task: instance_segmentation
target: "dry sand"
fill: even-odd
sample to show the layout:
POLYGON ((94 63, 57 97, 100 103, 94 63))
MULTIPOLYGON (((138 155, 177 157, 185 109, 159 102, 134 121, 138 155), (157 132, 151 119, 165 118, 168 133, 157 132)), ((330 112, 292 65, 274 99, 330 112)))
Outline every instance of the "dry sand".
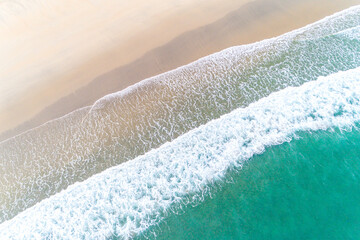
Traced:
POLYGON ((313 22, 333 13, 359 3, 358 0, 223 0, 137 0, 131 1, 117 0, 105 1, 95 0, 91 1, 65 0, 35 1, 26 1, 25 7, 21 1, 0 1, 0 140, 17 134, 81 107, 92 104, 95 100, 109 93, 120 90, 143 79, 180 66, 227 47, 248 43, 279 35, 313 22))

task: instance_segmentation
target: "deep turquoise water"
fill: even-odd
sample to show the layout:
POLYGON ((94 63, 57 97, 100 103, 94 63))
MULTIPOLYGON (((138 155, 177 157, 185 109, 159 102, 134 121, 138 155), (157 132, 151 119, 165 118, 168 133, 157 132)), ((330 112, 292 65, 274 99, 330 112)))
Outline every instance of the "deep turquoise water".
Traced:
MULTIPOLYGON (((248 161, 242 169, 230 171, 226 178, 234 183, 227 183, 210 198, 197 206, 186 206, 182 214, 172 214, 158 226, 150 230, 157 234, 157 239, 360 239, 360 131, 353 128, 352 132, 326 131, 300 134, 300 139, 269 148, 261 155, 256 156, 248 161)), ((146 236, 154 238, 148 231, 146 236)))
POLYGON ((83 181, 98 173, 144 154, 194 129, 236 109, 244 107, 286 87, 295 86, 341 71, 346 71, 360 66, 360 7, 355 7, 336 14, 313 24, 277 37, 248 45, 236 46, 211 55, 185 66, 144 81, 125 90, 105 96, 97 101, 94 105, 76 111, 16 137, 0 143, 0 223, 13 217, 30 207, 78 182, 83 181))
POLYGON ((130 239, 134 238, 189 239, 359 239, 358 223, 360 218, 358 180, 359 132, 356 128, 349 132, 327 129, 350 128, 360 121, 360 5, 343 11, 305 27, 275 38, 252 44, 230 48, 164 74, 146 80, 123 91, 105 96, 97 101, 93 106, 81 109, 13 138, 0 143, 0 239, 130 239))
POLYGON ((360 67, 320 78, 297 87, 289 87, 251 104, 246 108, 237 109, 143 155, 93 176, 85 181, 73 185, 58 194, 42 201, 0 225, 0 239, 132 239, 139 236, 152 236, 151 231, 158 232, 159 239, 206 239, 237 238, 259 239, 304 238, 306 234, 314 238, 339 237, 347 234, 355 238, 357 221, 360 217, 357 210, 358 194, 357 190, 358 152, 359 133, 355 130, 349 133, 344 131, 308 133, 314 131, 334 129, 352 129, 360 120, 360 67), (225 184, 231 180, 234 184, 225 184))

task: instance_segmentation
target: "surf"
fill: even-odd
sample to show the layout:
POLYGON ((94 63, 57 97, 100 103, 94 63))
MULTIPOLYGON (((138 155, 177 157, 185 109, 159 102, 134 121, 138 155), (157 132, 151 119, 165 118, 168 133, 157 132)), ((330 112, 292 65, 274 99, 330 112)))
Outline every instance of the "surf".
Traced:
POLYGON ((264 153, 268 147, 288 142, 297 137, 299 133, 338 128, 348 130, 354 128, 360 119, 360 67, 352 70, 341 72, 306 83, 298 87, 290 87, 274 93, 244 108, 239 108, 191 131, 162 146, 132 160, 106 170, 89 178, 83 182, 71 185, 68 189, 40 202, 0 225, 1 237, 8 238, 26 239, 39 237, 46 238, 91 238, 104 239, 112 237, 131 238, 140 234, 150 227, 159 224, 165 216, 175 210, 192 203, 200 202, 211 194, 211 186, 221 183, 229 170, 240 167, 251 157, 264 153))
POLYGON ((288 239, 290 235, 292 239, 357 239, 360 235, 358 227, 360 212, 358 204, 360 197, 359 179, 360 167, 360 140, 359 123, 349 131, 334 129, 298 133, 298 137, 289 142, 267 148, 263 154, 255 155, 243 164, 240 169, 231 170, 226 173, 220 186, 211 188, 211 198, 207 197, 202 203, 184 206, 178 213, 169 214, 157 225, 149 228, 134 239, 203 239, 288 239))
POLYGON ((298 86, 305 82, 315 80, 319 77, 360 66, 360 42, 358 33, 360 22, 360 7, 354 7, 297 30, 276 38, 265 40, 257 43, 230 48, 169 72, 143 81, 131 87, 98 100, 93 106, 80 109, 61 118, 47 123, 25 133, 0 143, 0 222, 10 219, 20 212, 80 181, 84 181, 93 175, 106 169, 123 163, 162 145, 199 126, 241 107, 245 107, 263 97, 289 86, 298 86))

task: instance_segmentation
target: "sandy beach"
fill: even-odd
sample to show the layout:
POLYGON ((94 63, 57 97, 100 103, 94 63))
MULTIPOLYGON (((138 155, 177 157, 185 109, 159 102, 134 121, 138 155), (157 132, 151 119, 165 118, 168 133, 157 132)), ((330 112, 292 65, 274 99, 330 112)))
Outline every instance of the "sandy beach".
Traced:
POLYGON ((125 88, 144 79, 189 63, 199 58, 231 46, 249 43, 276 36, 318 20, 333 13, 359 3, 357 0, 338 0, 334 1, 318 0, 313 1, 287 0, 259 0, 251 1, 245 0, 235 1, 227 0, 169 1, 153 0, 149 1, 139 0, 129 2, 125 1, 83 1, 68 0, 64 1, 29 1, 24 5, 20 2, 0 2, 0 140, 3 140, 84 106, 90 105, 99 98, 105 95, 125 88))

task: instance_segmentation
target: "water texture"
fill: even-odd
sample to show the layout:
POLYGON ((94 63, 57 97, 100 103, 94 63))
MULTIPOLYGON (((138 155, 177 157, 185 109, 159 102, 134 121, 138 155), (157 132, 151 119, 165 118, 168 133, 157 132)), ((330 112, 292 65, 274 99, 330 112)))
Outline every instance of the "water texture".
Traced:
POLYGON ((227 173, 224 181, 231 183, 223 184, 222 188, 201 204, 195 207, 189 205, 184 208, 181 214, 171 214, 159 225, 149 229, 137 239, 241 239, 245 240, 268 239, 360 239, 360 205, 360 133, 358 127, 349 132, 343 131, 323 131, 299 134, 299 139, 267 149, 264 154, 255 156, 248 161, 240 170, 227 173))
POLYGON ((191 204, 200 204, 211 195, 211 188, 225 181, 227 172, 233 169, 238 169, 249 159, 255 155, 264 153, 267 147, 284 143, 298 137, 299 133, 333 129, 350 130, 356 127, 360 119, 360 68, 344 71, 306 83, 298 87, 289 87, 251 104, 245 108, 238 108, 230 113, 188 132, 175 140, 134 159, 106 170, 80 183, 73 184, 64 191, 42 201, 0 225, 0 237, 6 239, 104 239, 115 238, 126 239, 138 236, 152 226, 159 224, 167 216, 191 204))
POLYGON ((316 80, 318 77, 355 68, 360 66, 360 7, 354 7, 303 28, 275 38, 248 45, 233 47, 201 59, 193 63, 164 74, 146 80, 123 91, 109 95, 99 100, 92 106, 81 109, 23 134, 0 143, 0 222, 10 219, 20 212, 77 182, 82 181, 110 167, 118 165, 158 147, 199 126, 241 107, 245 107, 275 91, 291 86, 299 86, 305 82, 316 80))

